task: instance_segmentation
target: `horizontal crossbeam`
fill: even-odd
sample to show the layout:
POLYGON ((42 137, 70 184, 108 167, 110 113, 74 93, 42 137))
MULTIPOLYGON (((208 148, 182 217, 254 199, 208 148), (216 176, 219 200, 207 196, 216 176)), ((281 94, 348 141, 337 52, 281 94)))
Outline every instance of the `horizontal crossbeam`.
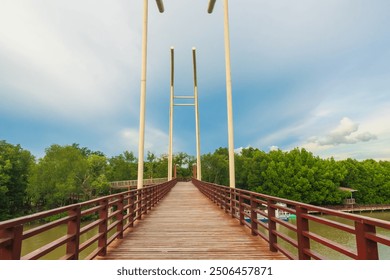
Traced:
POLYGON ((195 104, 174 104, 174 106, 195 106, 195 104))
POLYGON ((179 99, 193 99, 196 97, 192 96, 174 96, 174 98, 179 99))

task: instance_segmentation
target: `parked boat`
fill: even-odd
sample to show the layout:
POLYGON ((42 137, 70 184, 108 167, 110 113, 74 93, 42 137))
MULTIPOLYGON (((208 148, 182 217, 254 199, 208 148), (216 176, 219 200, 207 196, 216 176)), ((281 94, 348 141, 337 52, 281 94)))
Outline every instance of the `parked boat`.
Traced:
MULTIPOLYGON (((296 215, 295 214, 291 214, 288 212, 283 210, 277 209, 276 208, 275 213, 276 218, 280 219, 284 221, 288 221, 291 219, 295 219, 296 217, 296 215)), ((257 214, 257 219, 262 222, 268 222, 268 217, 264 216, 260 214, 257 214)), ((278 203, 277 205, 279 206, 286 207, 286 204, 278 203)), ((245 220, 248 222, 250 222, 250 217, 247 217, 246 215, 245 220)), ((266 208, 263 212, 268 213, 268 211, 266 208)), ((246 213, 250 216, 250 212, 246 213)))

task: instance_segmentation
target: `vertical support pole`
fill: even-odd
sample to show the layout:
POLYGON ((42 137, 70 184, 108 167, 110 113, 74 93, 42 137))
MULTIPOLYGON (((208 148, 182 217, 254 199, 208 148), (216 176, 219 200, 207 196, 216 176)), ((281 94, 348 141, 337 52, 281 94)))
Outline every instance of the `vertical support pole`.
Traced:
POLYGON ((148 192, 148 197, 149 203, 148 210, 151 210, 152 209, 153 201, 153 187, 151 187, 153 186, 149 187, 148 192))
POLYGON ((230 187, 235 188, 235 172, 234 149, 234 139, 233 120, 232 97, 232 90, 231 71, 230 48, 229 20, 228 11, 228 0, 224 0, 224 27, 225 49, 225 53, 226 75, 226 81, 227 103, 227 108, 228 130, 228 140, 229 162, 229 177, 230 187))
POLYGON ((193 171, 192 169, 193 178, 197 178, 197 167, 198 166, 194 165, 192 167, 193 171))
POLYGON ((174 91, 174 49, 175 48, 171 47, 171 72, 170 93, 170 100, 169 121, 169 137, 168 158, 168 181, 172 180, 172 175, 173 155, 173 121, 174 91))
POLYGON ((218 187, 218 198, 221 210, 222 209, 223 209, 224 202, 223 189, 220 187, 218 187))
POLYGON ((253 195, 251 193, 250 197, 251 213, 251 233, 253 236, 257 235, 257 214, 256 209, 258 205, 259 204, 255 202, 254 199, 253 195))
POLYGON ((234 218, 235 216, 235 207, 234 209, 235 204, 234 201, 236 197, 235 193, 235 189, 231 188, 230 189, 230 203, 231 217, 234 218))
POLYGON ((144 0, 143 17, 143 23, 142 46, 142 55, 141 78, 141 83, 140 106, 140 116, 139 137, 139 141, 138 146, 139 144, 138 157, 138 173, 137 188, 139 189, 143 187, 144 157, 144 147, 145 125, 145 114, 146 92, 147 56, 147 40, 148 18, 148 0, 144 0))
POLYGON ((192 51, 193 57, 194 87, 194 96, 195 112, 196 132, 196 142, 197 162, 197 176, 196 178, 201 181, 201 159, 200 144, 200 140, 199 119, 199 115, 198 94, 197 75, 196 54, 196 48, 193 48, 192 51))
POLYGON ((228 190, 224 188, 224 201, 225 213, 228 213, 230 210, 230 197, 231 199, 230 193, 230 189, 228 189, 228 190), (229 204, 228 202, 229 200, 229 204))
POLYGON ((9 245, 3 246, 5 247, 0 247, 0 255, 2 260, 20 260, 21 256, 22 239, 23 231, 23 225, 17 225, 13 227, 0 230, 0 239, 4 239, 11 238, 12 240, 9 245))
POLYGON ((244 218, 245 220, 244 211, 243 198, 241 192, 238 193, 239 199, 239 217, 240 225, 244 225, 244 218))
POLYGON ((117 226, 117 232, 119 232, 118 239, 123 239, 123 231, 124 223, 123 219, 124 215, 123 216, 124 202, 124 195, 119 195, 119 199, 117 203, 117 207, 118 213, 116 216, 117 221, 119 221, 118 225, 117 226))
POLYGON ((142 204, 143 200, 142 193, 142 189, 136 189, 138 190, 137 193, 136 199, 137 201, 137 209, 138 207, 137 219, 141 220, 142 218, 142 213, 143 215, 142 210, 143 208, 142 204))
POLYGON ((159 203, 161 199, 161 196, 164 191, 164 188, 157 187, 156 190, 156 194, 157 198, 155 199, 157 199, 156 203, 159 203))
POLYGON ((74 235, 74 237, 68 243, 67 241, 66 250, 66 254, 71 257, 68 258, 74 260, 79 260, 79 250, 80 230, 81 210, 80 206, 76 206, 76 207, 69 211, 68 215, 71 216, 75 216, 73 220, 68 221, 67 226, 67 234, 70 235, 74 235))
MULTIPOLYGON (((130 191, 131 189, 129 184, 127 193, 129 197, 128 201, 127 199, 128 204, 130 204, 130 191)), ((129 216, 130 212, 130 208, 127 208, 127 213, 129 216)))
POLYGON ((367 224, 366 224, 362 221, 355 221, 356 239, 358 259, 361 260, 379 260, 378 247, 376 242, 365 238, 365 234, 367 233, 371 233, 375 234, 376 230, 375 226, 367 224))
POLYGON ((174 178, 177 178, 177 166, 175 163, 174 168, 174 178))
POLYGON ((312 259, 306 254, 304 253, 305 249, 310 249, 310 239, 307 237, 303 235, 303 233, 309 231, 309 223, 307 219, 301 216, 304 214, 307 214, 307 209, 303 208, 300 206, 296 206, 296 213, 297 231, 298 251, 298 255, 300 260, 308 260, 312 259))
POLYGON ((132 227, 134 226, 134 220, 135 212, 134 214, 135 202, 135 197, 134 192, 129 192, 129 209, 128 207, 129 218, 128 223, 129 221, 129 226, 132 227))
POLYGON ((155 185, 151 187, 151 199, 152 203, 151 204, 151 209, 153 206, 154 208, 157 202, 157 188, 159 188, 155 185))
POLYGON ((275 209, 270 206, 275 203, 274 201, 270 200, 267 201, 268 222, 268 227, 269 241, 270 251, 275 252, 277 251, 277 248, 273 245, 277 243, 277 236, 272 232, 275 231, 276 231, 276 222, 272 220, 275 218, 276 218, 276 213, 275 209))
POLYGON ((99 219, 102 221, 99 226, 99 234, 100 236, 98 240, 98 247, 101 249, 98 255, 100 256, 104 256, 106 255, 107 245, 107 238, 108 218, 108 199, 105 199, 100 202, 101 209, 99 211, 99 219))
POLYGON ((146 214, 147 214, 148 210, 148 202, 149 198, 148 195, 149 189, 144 189, 146 188, 142 189, 142 193, 143 203, 144 207, 143 205, 143 213, 146 214))

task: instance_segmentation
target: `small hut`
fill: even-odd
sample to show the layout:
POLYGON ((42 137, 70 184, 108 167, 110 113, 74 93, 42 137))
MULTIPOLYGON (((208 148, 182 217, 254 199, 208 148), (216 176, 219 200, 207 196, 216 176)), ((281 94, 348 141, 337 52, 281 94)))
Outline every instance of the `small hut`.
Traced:
POLYGON ((355 199, 354 197, 353 199, 353 192, 359 191, 358 190, 350 188, 340 187, 338 188, 343 191, 351 193, 350 194, 350 198, 345 198, 343 202, 345 206, 349 206, 349 205, 353 207, 354 204, 356 204, 355 199))

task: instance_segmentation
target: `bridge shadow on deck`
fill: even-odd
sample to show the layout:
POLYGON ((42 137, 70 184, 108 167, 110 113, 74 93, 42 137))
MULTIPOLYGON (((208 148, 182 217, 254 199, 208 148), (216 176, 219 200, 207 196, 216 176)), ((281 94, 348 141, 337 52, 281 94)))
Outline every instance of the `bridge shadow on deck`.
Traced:
POLYGON ((124 259, 144 260, 149 259, 153 260, 164 259, 228 259, 287 259, 283 254, 270 252, 268 248, 268 243, 257 236, 252 236, 246 228, 239 225, 238 221, 227 214, 209 200, 190 182, 179 182, 162 201, 130 229, 126 231, 122 240, 115 241, 108 249, 106 256, 96 258, 101 260, 124 259))

